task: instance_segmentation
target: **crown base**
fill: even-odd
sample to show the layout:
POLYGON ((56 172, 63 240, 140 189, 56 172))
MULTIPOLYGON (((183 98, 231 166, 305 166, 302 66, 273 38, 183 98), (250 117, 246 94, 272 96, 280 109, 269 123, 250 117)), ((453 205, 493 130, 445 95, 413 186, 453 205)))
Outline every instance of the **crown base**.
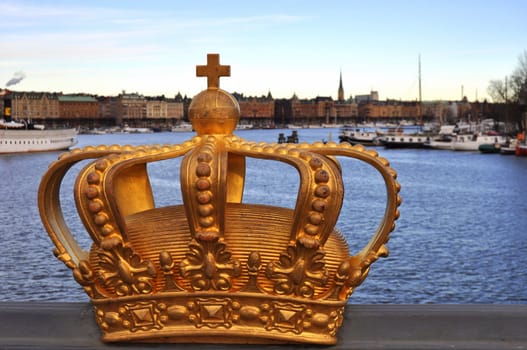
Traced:
POLYGON ((92 300, 95 310, 96 319, 102 331, 102 341, 107 342, 195 343, 253 344, 304 343, 330 345, 337 343, 336 334, 343 320, 345 301, 307 300, 283 296, 268 296, 263 298, 252 293, 241 292, 236 294, 201 292, 185 294, 169 292, 163 295, 147 296, 122 297, 109 300, 92 300))

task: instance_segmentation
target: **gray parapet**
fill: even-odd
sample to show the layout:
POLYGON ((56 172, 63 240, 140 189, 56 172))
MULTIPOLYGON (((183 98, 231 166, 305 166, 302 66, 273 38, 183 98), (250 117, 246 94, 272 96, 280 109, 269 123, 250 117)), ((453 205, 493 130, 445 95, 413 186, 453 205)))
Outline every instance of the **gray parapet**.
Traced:
POLYGON ((0 306, 0 349, 175 349, 196 350, 219 349, 288 349, 293 347, 304 349, 406 349, 475 349, 493 350, 510 349, 527 349, 527 305, 354 305, 348 305, 344 324, 339 332, 339 342, 336 346, 282 345, 265 346, 231 345, 176 344, 104 344, 99 340, 100 332, 95 322, 92 307, 86 303, 37 303, 33 302, 15 303, 2 302, 0 306))

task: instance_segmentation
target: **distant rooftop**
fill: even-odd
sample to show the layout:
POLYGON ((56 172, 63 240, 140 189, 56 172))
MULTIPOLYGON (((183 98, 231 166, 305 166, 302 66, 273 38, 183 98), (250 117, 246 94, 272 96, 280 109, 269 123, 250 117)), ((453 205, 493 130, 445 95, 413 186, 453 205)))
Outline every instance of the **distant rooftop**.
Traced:
POLYGON ((61 95, 57 97, 60 102, 97 102, 97 101, 93 96, 81 95, 61 95))

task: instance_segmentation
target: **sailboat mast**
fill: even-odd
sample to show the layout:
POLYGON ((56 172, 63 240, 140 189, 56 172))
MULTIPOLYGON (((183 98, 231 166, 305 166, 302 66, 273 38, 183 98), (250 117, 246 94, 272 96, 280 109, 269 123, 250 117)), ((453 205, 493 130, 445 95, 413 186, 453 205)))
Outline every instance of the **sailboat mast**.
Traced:
POLYGON ((422 99, 421 80, 421 60, 420 55, 419 53, 418 60, 418 68, 419 88, 419 107, 418 111, 419 125, 422 125, 423 121, 422 114, 422 99))

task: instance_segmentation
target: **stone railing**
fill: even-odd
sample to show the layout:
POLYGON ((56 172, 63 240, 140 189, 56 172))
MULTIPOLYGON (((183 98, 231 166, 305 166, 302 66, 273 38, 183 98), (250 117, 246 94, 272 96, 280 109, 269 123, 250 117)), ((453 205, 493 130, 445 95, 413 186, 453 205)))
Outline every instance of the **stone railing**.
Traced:
POLYGON ((487 305, 483 304, 465 305, 348 305, 344 324, 339 332, 339 343, 334 346, 286 345, 214 345, 192 344, 104 344, 99 339, 100 333, 95 321, 91 305, 84 303, 12 303, 2 302, 0 306, 0 349, 179 349, 192 350, 215 349, 288 349, 292 347, 306 349, 445 349, 486 349, 490 350, 511 349, 527 349, 527 305, 487 305))

